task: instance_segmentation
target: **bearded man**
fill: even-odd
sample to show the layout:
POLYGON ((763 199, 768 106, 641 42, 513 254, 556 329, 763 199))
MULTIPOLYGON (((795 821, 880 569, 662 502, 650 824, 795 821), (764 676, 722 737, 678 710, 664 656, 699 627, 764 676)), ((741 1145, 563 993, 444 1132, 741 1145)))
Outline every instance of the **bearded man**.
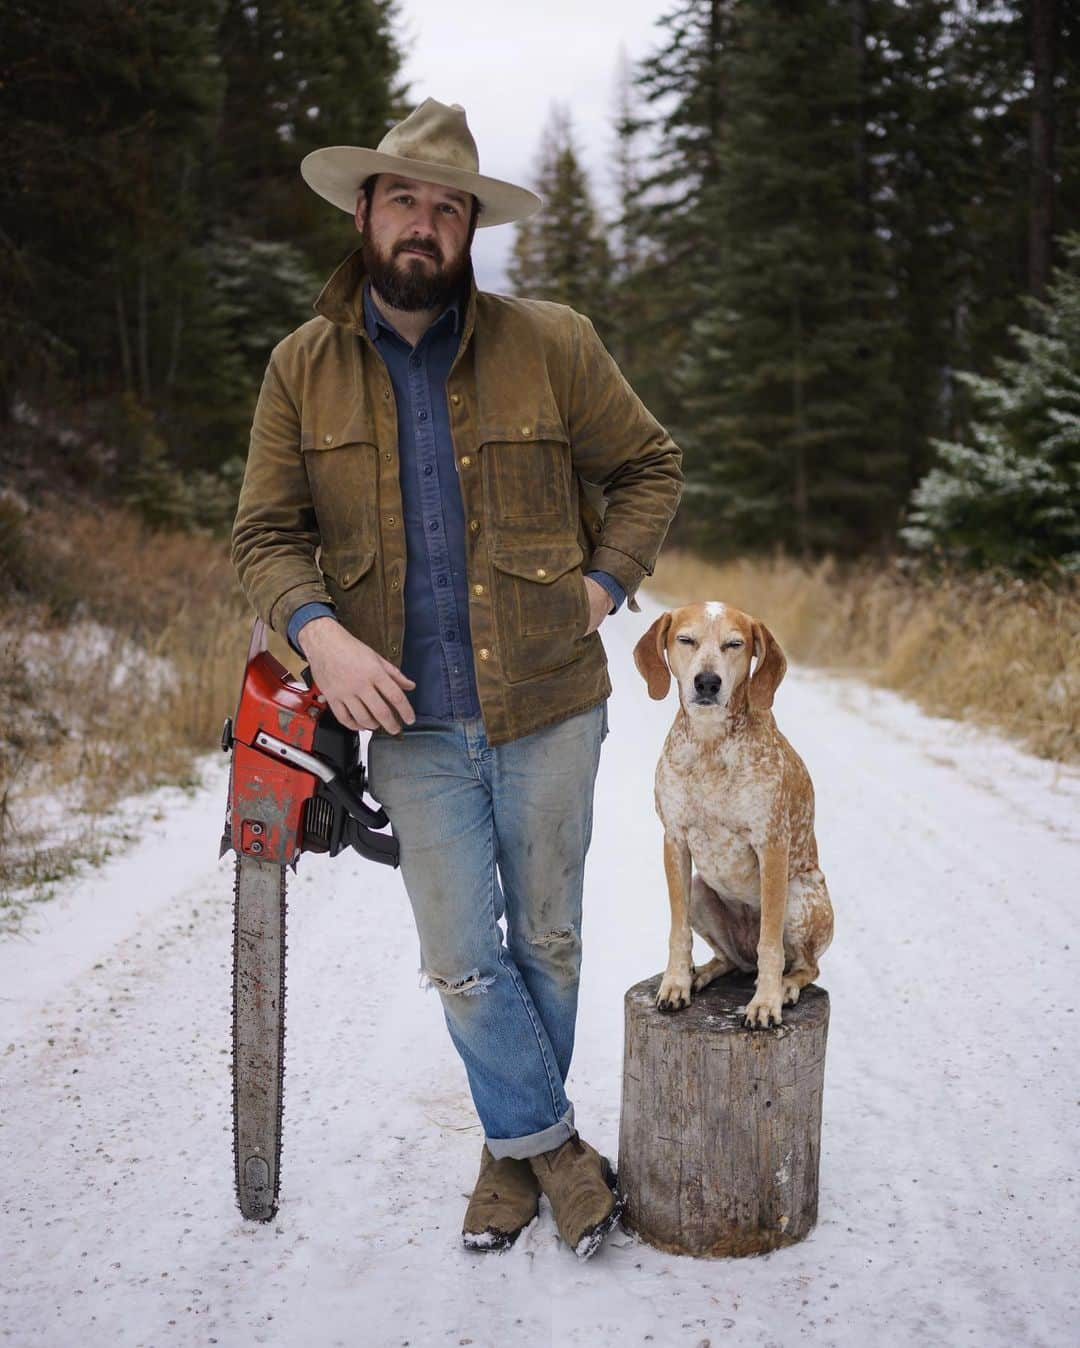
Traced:
POLYGON ((622 1210, 612 1167, 577 1131, 566 1087, 577 1012, 584 863, 591 836, 593 792, 611 687, 599 626, 650 574, 681 493, 680 451, 631 390, 587 318, 564 306, 478 291, 469 258, 474 229, 528 218, 542 203, 524 188, 483 176, 463 108, 429 99, 385 135, 377 150, 331 146, 304 157, 301 173, 316 193, 353 215, 363 243, 332 274, 315 303, 316 315, 274 347, 260 392, 233 536, 233 558, 244 590, 259 615, 308 659, 315 682, 342 725, 370 733, 368 785, 390 819, 419 936, 422 982, 436 989, 484 1131, 479 1176, 462 1225, 469 1249, 504 1249, 537 1214, 540 1191, 548 1196, 560 1236, 583 1258, 594 1252, 622 1210))

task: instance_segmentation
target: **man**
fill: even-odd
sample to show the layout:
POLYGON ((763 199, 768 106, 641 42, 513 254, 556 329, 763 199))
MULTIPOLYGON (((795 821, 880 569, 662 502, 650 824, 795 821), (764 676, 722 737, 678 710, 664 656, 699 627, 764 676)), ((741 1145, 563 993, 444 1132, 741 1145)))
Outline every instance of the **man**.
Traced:
POLYGON ((581 954, 581 897, 595 780, 611 685, 598 628, 651 570, 681 493, 680 451, 634 395, 586 318, 563 306, 478 292, 469 259, 473 230, 530 216, 542 203, 524 188, 482 176, 463 109, 428 100, 387 134, 376 150, 335 146, 307 155, 300 170, 313 190, 354 216, 362 245, 335 270, 315 303, 317 315, 274 347, 260 393, 233 536, 233 559, 252 606, 308 659, 315 681, 343 725, 369 731, 369 788, 390 817, 420 941, 423 982, 436 988, 485 1133, 480 1172, 463 1224, 463 1242, 473 1249, 503 1249, 536 1214, 541 1190, 549 1197, 561 1237, 582 1257, 593 1253, 622 1210, 609 1165, 577 1132, 565 1086, 573 1045, 581 954))

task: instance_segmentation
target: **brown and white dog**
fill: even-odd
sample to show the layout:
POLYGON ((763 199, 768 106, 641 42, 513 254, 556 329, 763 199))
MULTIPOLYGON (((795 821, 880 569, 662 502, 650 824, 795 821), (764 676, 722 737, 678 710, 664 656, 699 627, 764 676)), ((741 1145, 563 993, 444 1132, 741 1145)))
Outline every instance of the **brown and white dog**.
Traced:
POLYGON ((747 1026, 781 1024, 781 1005, 796 1003, 801 989, 819 974, 818 961, 833 937, 833 914, 815 843, 813 786, 803 762, 776 725, 770 706, 788 664, 779 645, 763 622, 722 602, 694 603, 662 614, 638 641, 633 657, 653 699, 664 699, 675 676, 681 705, 664 744, 655 775, 655 806, 664 828, 664 861, 671 908, 670 952, 655 1004, 664 1012, 686 1007, 695 992, 730 970, 757 971, 755 995, 744 1012, 747 1026), (692 966, 692 931, 698 932, 716 953, 700 970, 692 966), (751 655, 758 661, 751 676, 751 655))

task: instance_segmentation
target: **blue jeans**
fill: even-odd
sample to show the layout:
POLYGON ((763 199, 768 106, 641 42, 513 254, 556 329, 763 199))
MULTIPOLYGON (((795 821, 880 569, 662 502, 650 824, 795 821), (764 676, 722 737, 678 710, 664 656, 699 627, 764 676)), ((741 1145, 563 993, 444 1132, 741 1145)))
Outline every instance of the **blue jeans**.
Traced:
POLYGON ((573 1133, 574 1111, 564 1089, 573 1049, 581 958, 581 909, 585 858, 591 837, 593 792, 602 741, 608 730, 606 701, 495 748, 488 746, 482 717, 409 726, 397 737, 376 729, 369 740, 367 765, 370 793, 385 809, 400 847, 400 866, 420 939, 421 983, 438 989, 450 1036, 465 1065, 473 1100, 492 1155, 525 1158, 557 1146, 573 1133), (506 940, 498 922, 505 914, 506 940))

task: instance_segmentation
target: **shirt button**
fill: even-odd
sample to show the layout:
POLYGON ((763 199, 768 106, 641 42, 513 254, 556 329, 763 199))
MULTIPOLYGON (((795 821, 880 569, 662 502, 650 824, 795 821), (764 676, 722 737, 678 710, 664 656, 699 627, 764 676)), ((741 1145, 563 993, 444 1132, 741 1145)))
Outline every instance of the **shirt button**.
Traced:
POLYGON ((471 464, 471 457, 465 454, 460 460, 460 464, 464 467, 469 467, 471 464))
POLYGON ((427 412, 423 410, 420 410, 417 415, 419 420, 424 421, 427 419, 427 412))
POLYGON ((456 634, 453 630, 446 633, 446 639, 452 642, 456 640, 456 634))
POLYGON ((333 443, 333 435, 329 433, 326 433, 323 438, 324 444, 329 445, 333 443))
POLYGON ((460 672, 460 668, 456 666, 454 666, 451 671, 455 674, 459 674, 460 672))
POLYGON ((433 531, 437 531, 439 527, 438 521, 434 520, 429 522, 429 528, 433 531))
POLYGON ((410 358, 410 366, 414 368, 418 368, 421 363, 420 357, 414 354, 410 358))
POLYGON ((473 587, 473 593, 478 596, 484 594, 484 586, 481 584, 475 584, 473 587))
POLYGON ((426 465, 424 468, 424 475, 431 475, 433 471, 432 465, 426 465))
POLYGON ((479 658, 484 661, 487 661, 490 657, 491 651, 487 648, 480 648, 477 653, 479 658))
POLYGON ((475 533, 479 531, 480 527, 480 522, 474 519, 470 521, 470 530, 475 533))
POLYGON ((447 579, 445 575, 439 575, 437 579, 437 583, 441 586, 446 585, 447 579))

